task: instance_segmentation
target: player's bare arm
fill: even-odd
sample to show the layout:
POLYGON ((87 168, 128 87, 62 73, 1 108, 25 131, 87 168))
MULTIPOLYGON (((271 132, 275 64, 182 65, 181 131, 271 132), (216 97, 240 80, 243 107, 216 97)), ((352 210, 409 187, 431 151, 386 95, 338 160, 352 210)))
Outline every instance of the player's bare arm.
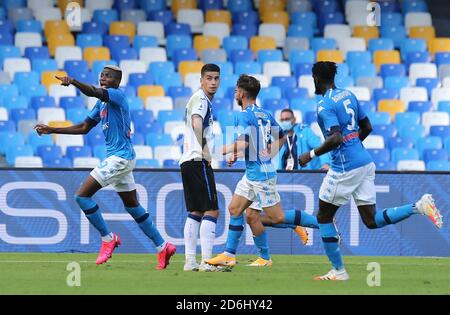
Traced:
POLYGON ((57 128, 55 127, 51 127, 47 125, 43 124, 37 124, 34 128, 39 135, 46 134, 72 134, 70 135, 86 134, 94 127, 95 127, 97 123, 93 120, 88 118, 83 122, 79 124, 73 126, 57 128))
POLYGON ((337 148, 343 141, 343 138, 339 126, 335 126, 330 129, 330 134, 323 143, 322 145, 314 149, 309 152, 306 152, 299 157, 299 162, 302 167, 306 166, 315 156, 319 156, 329 152, 337 148))
POLYGON ((205 157, 209 156, 209 149, 207 145, 206 140, 203 136, 203 131, 204 133, 203 126, 203 119, 200 115, 196 114, 193 114, 191 118, 192 122, 192 127, 194 131, 197 141, 200 145, 202 148, 204 158, 205 157))
POLYGON ((361 141, 361 142, 371 133, 373 129, 369 119, 366 117, 358 122, 359 127, 360 127, 358 132, 359 134, 359 138, 361 141))
POLYGON ((78 89, 84 94, 89 97, 94 97, 99 99, 104 102, 106 102, 109 100, 107 91, 104 89, 80 82, 70 77, 64 76, 66 77, 55 76, 57 79, 61 81, 61 85, 66 86, 72 85, 76 87, 78 89))

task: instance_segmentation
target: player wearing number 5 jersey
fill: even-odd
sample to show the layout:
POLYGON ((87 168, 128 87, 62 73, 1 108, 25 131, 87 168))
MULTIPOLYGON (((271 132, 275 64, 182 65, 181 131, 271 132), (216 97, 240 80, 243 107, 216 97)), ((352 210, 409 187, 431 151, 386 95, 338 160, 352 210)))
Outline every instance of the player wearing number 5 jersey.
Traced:
POLYGON ((331 152, 332 159, 331 168, 324 179, 319 192, 319 211, 317 217, 324 247, 327 255, 334 268, 324 276, 316 277, 316 280, 345 280, 349 279, 340 254, 338 233, 333 222, 335 214, 339 207, 347 203, 352 196, 357 206, 363 222, 370 229, 374 229, 397 223, 417 213, 426 214, 439 229, 442 225, 442 218, 430 194, 426 194, 416 203, 388 209, 381 211, 376 211, 375 174, 375 166, 369 153, 363 146, 362 142, 372 131, 371 123, 359 104, 357 99, 350 91, 337 88, 334 83, 337 68, 334 62, 317 62, 312 69, 317 94, 324 96, 318 104, 318 123, 326 140, 321 146, 301 155, 300 163, 303 167, 316 156, 331 152))
MULTIPOLYGON (((253 77, 246 75, 241 75, 238 80, 235 92, 235 98, 242 109, 238 116, 236 124, 238 137, 235 143, 223 147, 222 151, 223 155, 232 154, 228 164, 232 164, 242 152, 245 156, 246 170, 245 174, 237 186, 229 207, 229 211, 231 215, 225 252, 213 258, 205 261, 209 264, 217 266, 234 266, 236 262, 235 256, 239 241, 243 231, 245 220, 243 212, 253 204, 262 208, 273 224, 280 224, 284 223, 299 226, 317 227, 316 218, 303 211, 290 210, 283 212, 280 201, 280 197, 276 188, 276 170, 272 158, 278 153, 279 147, 285 140, 285 136, 281 128, 269 112, 255 105, 260 88, 260 82, 253 77)), ((251 224, 255 245, 259 248, 260 256, 257 263, 253 264, 258 266, 271 264, 264 227, 258 214, 255 218, 259 221, 251 224)), ((250 209, 247 211, 258 211, 250 209)))

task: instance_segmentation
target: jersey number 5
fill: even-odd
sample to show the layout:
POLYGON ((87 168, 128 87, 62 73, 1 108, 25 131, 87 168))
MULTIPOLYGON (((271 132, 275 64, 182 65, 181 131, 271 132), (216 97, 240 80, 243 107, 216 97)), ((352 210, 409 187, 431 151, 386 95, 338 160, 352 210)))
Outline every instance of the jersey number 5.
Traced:
POLYGON ((351 123, 347 125, 347 129, 351 131, 355 130, 355 123, 356 125, 355 117, 355 113, 353 109, 348 106, 352 103, 351 102, 349 99, 346 99, 343 103, 343 104, 345 107, 346 112, 351 116, 351 123))

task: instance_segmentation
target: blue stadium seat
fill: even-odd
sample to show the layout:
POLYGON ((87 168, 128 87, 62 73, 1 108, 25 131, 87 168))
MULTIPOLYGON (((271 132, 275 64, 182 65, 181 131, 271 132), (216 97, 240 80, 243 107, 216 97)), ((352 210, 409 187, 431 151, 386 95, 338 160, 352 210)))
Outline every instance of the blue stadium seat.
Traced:
POLYGON ((422 114, 422 113, 431 111, 433 105, 431 101, 410 101, 408 107, 408 111, 418 112, 418 113, 422 114))
POLYGON ((234 25, 238 24, 238 25, 242 24, 244 25, 255 26, 255 27, 260 24, 260 21, 258 12, 251 10, 246 10, 248 11, 235 12, 232 16, 232 20, 234 25))
POLYGON ((179 62, 183 61, 197 61, 198 59, 197 51, 193 48, 185 48, 183 49, 178 49, 174 50, 172 60, 175 64, 178 69, 179 62))
POLYGON ((178 72, 174 72, 176 73, 171 73, 163 74, 158 77, 156 81, 157 84, 162 86, 164 88, 166 95, 167 93, 169 88, 172 87, 182 87, 183 85, 183 81, 180 73, 178 72))
POLYGON ((76 109, 85 108, 85 101, 83 97, 82 96, 79 96, 75 97, 61 97, 60 100, 60 107, 65 109, 66 111, 70 109, 76 109))
POLYGON ((146 134, 154 132, 155 128, 154 125, 155 127, 156 122, 152 121, 142 121, 138 123, 140 124, 135 124, 135 131, 138 133, 142 134, 146 134))
POLYGON ((426 164, 426 170, 429 171, 443 171, 447 172, 450 171, 450 161, 444 161, 439 160, 435 161, 431 161, 426 164))
POLYGON ((317 12, 321 12, 318 19, 318 24, 319 32, 323 33, 325 25, 330 24, 344 24, 345 20, 344 15, 340 12, 331 12, 319 11, 317 12))
POLYGON ((39 108, 48 107, 56 107, 56 103, 54 98, 50 96, 36 96, 31 98, 31 108, 33 108, 37 112, 39 108))
POLYGON ((166 134, 148 133, 146 136, 146 145, 153 147, 167 145, 173 145, 173 141, 170 135, 166 134))
POLYGON ((92 157, 92 152, 90 147, 88 146, 68 146, 66 150, 66 157, 73 161, 75 158, 80 157, 92 157))
POLYGON ((98 10, 94 10, 93 15, 92 21, 95 22, 100 23, 104 23, 108 26, 108 28, 111 23, 119 20, 119 15, 117 10, 111 9, 96 9, 98 10))
POLYGON ((117 61, 113 60, 97 60, 92 63, 92 71, 96 77, 99 77, 103 69, 106 65, 118 65, 117 61))
POLYGON ((15 162, 15 158, 19 156, 26 156, 30 157, 33 156, 33 148, 29 145, 9 145, 6 151, 6 160, 9 166, 13 166, 15 162))
POLYGON ((169 159, 165 159, 163 162, 163 167, 166 168, 178 168, 180 167, 178 163, 178 160, 169 159))
POLYGON ((137 89, 142 85, 153 85, 154 83, 154 79, 152 75, 148 72, 144 73, 132 73, 129 75, 128 84, 132 86, 137 89))
POLYGON ((428 137, 418 139, 416 142, 416 149, 418 150, 420 158, 423 159, 425 150, 441 149, 443 146, 442 140, 440 137, 432 136, 426 136, 428 137))
POLYGON ((44 162, 51 159, 60 158, 62 157, 62 149, 60 146, 51 144, 49 145, 41 145, 37 147, 37 155, 42 158, 44 162))
POLYGON ((389 149, 369 149, 367 150, 372 157, 375 163, 381 162, 385 162, 390 161, 390 153, 389 149))
POLYGON ((348 65, 350 69, 352 69, 357 66, 363 64, 368 64, 372 62, 372 56, 370 52, 368 51, 348 51, 346 55, 346 62, 348 65))
POLYGON ((298 78, 302 75, 312 75, 312 71, 313 63, 307 63, 299 62, 301 63, 296 63, 294 70, 294 75, 297 79, 298 78))
POLYGON ((147 122, 153 122, 154 120, 153 112, 149 110, 139 110, 135 111, 131 111, 130 113, 131 119, 136 127, 140 125, 144 124, 147 122))
POLYGON ((49 168, 72 168, 72 163, 69 158, 63 157, 59 157, 61 158, 50 158, 48 159, 43 161, 43 163, 44 167, 49 168))
POLYGON ((289 76, 273 76, 271 80, 271 85, 274 86, 278 86, 282 91, 282 95, 286 95, 287 92, 291 91, 297 87, 297 80, 295 77, 289 76))
POLYGON ((406 69, 404 64, 382 64, 380 68, 380 75, 384 78, 391 76, 405 76, 406 74, 406 69))
POLYGON ((34 154, 38 154, 38 147, 43 146, 48 146, 52 147, 53 145, 53 136, 49 135, 45 135, 39 136, 36 132, 32 132, 28 135, 27 140, 27 144, 31 145, 33 149, 34 154))
POLYGON ((109 30, 109 26, 106 23, 100 22, 101 23, 93 21, 91 22, 84 22, 82 26, 82 33, 85 34, 98 34, 103 35, 107 34, 109 30))
POLYGON ((403 25, 403 15, 399 13, 395 12, 382 12, 381 15, 381 25, 383 25, 387 27, 403 25))
POLYGON ((409 78, 405 76, 387 76, 389 77, 385 77, 384 83, 384 87, 390 89, 394 89, 399 90, 404 87, 408 87, 409 85, 409 78))
POLYGON ((42 46, 44 47, 26 47, 24 57, 30 59, 30 61, 33 61, 35 59, 49 59, 50 57, 50 55, 49 50, 47 46, 42 46))
POLYGON ((139 35, 135 35, 133 41, 133 48, 135 48, 139 53, 140 49, 148 47, 158 47, 158 41, 157 37, 153 36, 139 35))
POLYGON ((407 34, 405 26, 401 25, 395 26, 383 26, 382 24, 380 34, 382 38, 389 38, 393 40, 395 48, 400 48, 402 41, 407 38, 407 34))
POLYGON ((404 128, 402 127, 412 125, 416 125, 420 124, 420 114, 416 112, 410 112, 396 113, 395 116, 395 126, 399 129, 404 128))
POLYGON ((128 102, 129 108, 130 111, 137 110, 143 110, 144 108, 144 103, 142 99, 143 98, 137 97, 129 97, 127 98, 128 102))
POLYGON ((377 72, 375 64, 371 63, 359 63, 361 64, 356 64, 352 67, 351 68, 351 75, 355 82, 361 77, 376 77, 377 73, 377 72))
POLYGON ((176 35, 181 36, 181 35, 188 36, 191 38, 192 33, 190 25, 185 23, 177 23, 173 22, 165 26, 165 30, 166 36, 176 35))
POLYGON ((245 37, 249 39, 254 36, 257 36, 258 30, 257 26, 253 24, 242 24, 240 23, 236 24, 236 23, 232 25, 231 35, 236 36, 241 36, 245 37))
POLYGON ((396 148, 405 148, 410 149, 414 147, 414 141, 411 139, 407 137, 397 137, 389 139, 388 144, 389 149, 392 150, 396 148))
POLYGON ((391 161, 384 161, 375 163, 376 165, 376 170, 379 171, 395 171, 396 169, 396 168, 395 164, 391 161))
POLYGON ((445 139, 444 142, 444 147, 447 151, 447 152, 450 156, 450 137, 449 137, 445 139))
POLYGON ((71 121, 74 125, 78 124, 84 121, 87 117, 90 111, 88 109, 84 108, 71 108, 66 111, 66 120, 67 120, 71 121))
POLYGON ((14 83, 19 89, 20 90, 31 85, 35 85, 40 83, 40 78, 38 73, 33 71, 29 72, 16 72, 14 75, 14 83))
POLYGON ((134 132, 131 136, 131 140, 133 145, 145 145, 145 138, 143 134, 134 132))
MULTIPOLYGON (((115 0, 113 6, 113 8, 118 10, 119 11, 125 10, 132 9, 136 8, 137 6, 138 1, 136 0, 115 0)), ((157 1, 153 0, 149 2, 152 3, 156 2, 157 1)), ((140 3, 144 3, 146 2, 142 2, 140 3)))
POLYGON ((392 39, 388 38, 373 38, 368 41, 368 49, 372 55, 376 50, 393 50, 394 48, 394 42, 392 39))
POLYGON ((10 119, 14 121, 17 126, 20 120, 36 120, 36 112, 34 109, 28 108, 16 108, 10 110, 10 119))
POLYGON ((446 150, 444 149, 425 149, 423 153, 423 159, 425 163, 428 163, 432 161, 443 161, 448 162, 448 158, 449 158, 446 150))
POLYGON ((164 126, 166 122, 171 121, 183 121, 185 113, 181 110, 162 110, 160 111, 159 111, 157 119, 160 125, 163 126, 164 126))
POLYGON ((429 52, 427 51, 423 51, 425 52, 408 52, 407 55, 405 64, 408 69, 409 69, 410 65, 414 63, 427 63, 431 61, 431 56, 429 52))
POLYGON ((428 12, 428 7, 426 2, 421 0, 412 0, 410 1, 402 1, 401 4, 401 8, 403 13, 405 14, 411 12, 428 12))
POLYGON ((400 11, 400 7, 397 2, 398 1, 392 0, 388 0, 386 1, 380 2, 380 4, 382 12, 391 13, 398 12, 400 11))
POLYGON ((28 103, 33 97, 40 96, 47 96, 47 91, 45 86, 41 85, 32 85, 27 88, 25 88, 20 92, 22 97, 23 96, 26 97, 28 103))
POLYGON ((138 60, 138 52, 133 48, 122 48, 120 49, 114 49, 111 51, 111 55, 114 60, 115 60, 119 63, 123 60, 138 60))
POLYGON ((352 76, 341 76, 337 75, 335 78, 335 85, 339 88, 345 88, 343 89, 353 86, 355 81, 352 76))
POLYGON ((432 91, 440 85, 440 80, 437 78, 417 78, 416 82, 416 86, 420 87, 424 87, 427 89, 428 95, 432 95, 432 91))
POLYGON ((228 36, 223 38, 223 42, 222 45, 224 50, 226 51, 227 55, 230 55, 231 51, 234 50, 241 49, 239 50, 244 50, 248 49, 248 41, 247 37, 243 36, 228 36))
POLYGON ((373 90, 373 100, 374 100, 377 105, 379 101, 384 100, 399 99, 399 90, 392 88, 377 88, 373 90))
POLYGON ((427 45, 425 40, 424 39, 414 38, 407 38, 402 41, 400 47, 401 57, 403 61, 407 61, 408 53, 413 52, 425 52, 427 49, 427 45))
POLYGON ((259 99, 262 105, 263 104, 266 99, 278 99, 282 97, 281 89, 279 87, 273 86, 268 86, 270 87, 263 88, 262 87, 258 96, 259 99))
POLYGON ((228 0, 227 7, 227 9, 233 13, 242 12, 251 11, 253 6, 252 1, 253 0, 228 0))
POLYGON ((4 8, 8 10, 14 8, 26 7, 27 5, 27 4, 26 0, 3 0, 2 3, 1 3, 4 8))
POLYGON ((85 73, 89 72, 89 66, 86 60, 68 60, 64 62, 64 69, 67 73, 69 76, 74 77, 76 74, 81 73, 85 73))
POLYGON ((24 145, 24 139, 22 134, 18 132, 12 131, 0 131, 0 154, 4 155, 7 151, 9 147, 13 146, 17 146, 24 145))
POLYGON ((41 34, 43 29, 42 27, 42 23, 38 20, 29 20, 21 19, 16 22, 16 32, 32 32, 39 33, 41 34))
POLYGON ((12 45, 0 45, 0 65, 3 65, 4 61, 4 59, 9 58, 20 58, 21 56, 21 52, 19 47, 16 47, 12 45))
POLYGON ((168 88, 167 95, 173 98, 174 99, 178 97, 189 97, 193 94, 191 89, 190 87, 178 86, 172 86, 168 88))
POLYGON ((284 94, 291 104, 291 107, 294 106, 292 102, 293 102, 294 99, 306 100, 309 96, 308 93, 308 89, 299 87, 301 88, 295 88, 287 89, 284 94))
POLYGON ((14 26, 11 20, 0 20, 0 34, 4 34, 8 33, 9 34, 13 34, 14 32, 14 26))
POLYGON ((257 56, 257 61, 262 64, 263 66, 265 62, 279 62, 283 61, 283 57, 282 52, 281 50, 273 49, 265 50, 267 49, 263 49, 258 51, 257 56))
POLYGON ((333 38, 328 38, 316 37, 318 38, 313 38, 310 43, 311 47, 315 54, 320 50, 333 50, 337 49, 337 43, 335 39, 333 38))
POLYGON ((361 101, 359 102, 360 106, 364 111, 366 113, 371 112, 375 112, 376 110, 376 106, 374 101, 372 100, 368 100, 370 101, 361 101))
POLYGON ((136 162, 136 167, 139 168, 160 168, 159 161, 160 160, 152 159, 137 159, 136 162))
POLYGON ((309 25, 310 26, 314 28, 314 29, 317 28, 317 17, 315 13, 310 11, 308 12, 292 12, 290 15, 291 24, 309 25))
POLYGON ((443 140, 450 136, 450 126, 431 126, 430 129, 430 136, 434 136, 439 137, 443 140))
POLYGON ((387 125, 391 123, 391 117, 389 113, 385 112, 367 112, 367 115, 372 125, 381 125, 379 124, 387 125))
POLYGON ((192 48, 192 39, 190 35, 168 35, 166 38, 167 42, 166 45, 167 57, 172 58, 174 54, 175 50, 182 49, 187 49, 192 48))
POLYGON ((103 38, 101 34, 90 33, 88 34, 78 34, 76 40, 76 45, 83 49, 87 47, 102 47, 103 45, 103 38))
POLYGON ((435 62, 437 66, 438 67, 443 64, 450 64, 450 53, 448 52, 436 52, 435 55, 435 62))
POLYGON ((263 104, 263 108, 270 111, 274 114, 278 110, 289 108, 289 104, 287 100, 283 98, 279 98, 281 99, 265 99, 263 104))
POLYGON ((262 66, 260 63, 256 62, 244 61, 246 62, 237 62, 235 65, 235 73, 236 75, 247 74, 261 74, 262 72, 262 66))
POLYGON ((233 65, 232 63, 227 61, 228 62, 215 62, 215 63, 218 67, 219 65, 220 71, 221 76, 226 75, 232 75, 233 73, 233 65))
POLYGON ((235 65, 235 68, 238 62, 253 62, 254 59, 254 55, 252 51, 247 49, 246 50, 242 50, 238 49, 240 50, 233 50, 229 56, 229 60, 235 65))
POLYGON ((235 126, 235 121, 237 113, 238 112, 227 110, 221 110, 217 112, 216 117, 220 124, 223 132, 227 126, 235 126))
POLYGON ((391 151, 392 162, 394 162, 396 166, 398 162, 402 160, 419 160, 419 154, 417 150, 415 149, 396 148, 394 149, 391 151))
POLYGON ((25 96, 19 95, 21 96, 5 96, 3 97, 4 107, 8 109, 8 110, 17 109, 24 109, 28 108, 28 100, 25 96))
MULTIPOLYGON (((438 104, 438 111, 447 112, 450 116, 450 101, 439 101, 438 104)), ((431 105, 430 109, 432 107, 431 105)))
POLYGON ((299 24, 292 24, 288 26, 287 36, 290 37, 304 37, 310 39, 314 37, 315 29, 313 26, 306 24, 303 25, 299 24))
POLYGON ((315 61, 315 53, 311 50, 294 50, 290 51, 288 59, 291 67, 291 69, 295 69, 297 64, 300 63, 314 63, 315 61))
POLYGON ((7 46, 14 45, 14 41, 13 36, 9 33, 0 33, 0 45, 5 46, 7 46))
POLYGON ((32 70, 36 72, 41 76, 42 72, 47 71, 57 71, 58 69, 57 63, 55 59, 34 59, 31 61, 32 65, 32 70))
POLYGON ((371 134, 383 136, 385 143, 387 143, 389 139, 396 136, 397 134, 397 130, 394 125, 390 124, 384 125, 386 124, 380 124, 378 125, 374 125, 373 128, 373 133, 371 134))
POLYGON ((139 6, 144 10, 147 12, 157 12, 162 11, 166 9, 166 2, 163 0, 154 0, 150 1, 146 0, 138 0, 139 6))
POLYGON ((425 134, 425 128, 421 125, 411 125, 407 126, 403 126, 403 127, 399 129, 399 135, 402 137, 406 137, 411 138, 415 143, 418 139, 422 138, 425 134))
POLYGON ((77 80, 86 84, 94 85, 98 85, 99 80, 98 77, 97 75, 97 77, 91 72, 85 72, 87 73, 82 72, 78 72, 73 75, 73 78, 77 80))
POLYGON ((217 117, 217 113, 221 110, 228 111, 232 111, 232 107, 233 105, 231 101, 227 98, 217 98, 215 96, 212 102, 212 110, 214 117, 217 117))
POLYGON ((223 9, 223 1, 221 0, 199 0, 199 2, 198 6, 201 10, 205 12, 209 10, 219 10, 223 9))
POLYGON ((160 22, 165 26, 171 23, 174 19, 173 15, 171 10, 161 10, 157 11, 152 11, 148 13, 148 19, 151 21, 156 21, 160 22))

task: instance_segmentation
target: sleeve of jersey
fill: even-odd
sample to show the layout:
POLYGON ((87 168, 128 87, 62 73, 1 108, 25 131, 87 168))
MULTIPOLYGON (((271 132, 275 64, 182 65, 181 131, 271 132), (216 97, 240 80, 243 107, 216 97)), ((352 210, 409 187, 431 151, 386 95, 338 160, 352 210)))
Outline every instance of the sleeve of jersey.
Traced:
POLYGON ((111 104, 116 105, 122 107, 124 107, 128 105, 126 98, 124 94, 120 89, 108 88, 107 91, 110 105, 111 104))
POLYGON ((100 120, 100 105, 101 101, 97 101, 97 102, 88 115, 88 118, 97 122, 97 124, 100 120))
POLYGON ((318 113, 320 117, 323 122, 324 127, 327 131, 331 130, 332 127, 336 126, 340 126, 336 113, 334 109, 327 107, 320 107, 322 108, 318 113))
POLYGON ((200 117, 205 118, 208 108, 208 104, 206 100, 202 98, 201 98, 198 104, 194 105, 192 109, 191 115, 192 115, 196 114, 202 116, 200 117))

